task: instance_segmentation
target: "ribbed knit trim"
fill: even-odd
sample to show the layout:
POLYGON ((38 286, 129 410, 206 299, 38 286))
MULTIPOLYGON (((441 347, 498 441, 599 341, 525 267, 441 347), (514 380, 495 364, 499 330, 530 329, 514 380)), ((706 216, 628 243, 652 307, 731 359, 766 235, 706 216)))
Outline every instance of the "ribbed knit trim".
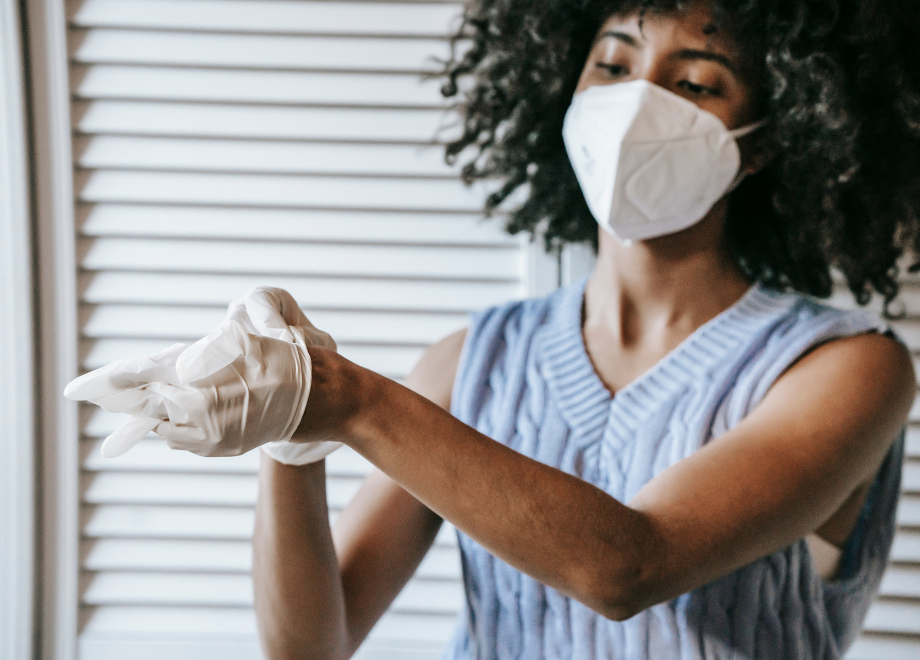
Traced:
POLYGON ((797 297, 774 291, 756 283, 735 303, 696 330, 655 365, 612 397, 595 370, 587 353, 582 334, 582 310, 587 277, 558 293, 545 324, 536 339, 548 384, 553 388, 561 414, 578 437, 587 442, 599 440, 608 422, 612 408, 616 409, 620 418, 616 424, 621 432, 629 432, 642 413, 660 404, 663 397, 683 389, 689 382, 710 372, 754 330, 789 309, 796 301, 797 297))

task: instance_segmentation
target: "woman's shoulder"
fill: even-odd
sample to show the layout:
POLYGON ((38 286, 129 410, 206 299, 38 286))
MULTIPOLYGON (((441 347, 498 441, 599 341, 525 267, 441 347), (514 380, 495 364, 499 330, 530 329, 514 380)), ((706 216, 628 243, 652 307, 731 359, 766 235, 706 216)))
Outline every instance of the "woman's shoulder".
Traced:
POLYGON ((772 321, 767 324, 774 341, 781 341, 787 348, 802 342, 808 344, 868 333, 875 333, 898 339, 890 325, 877 314, 867 309, 847 305, 845 300, 838 304, 833 304, 829 301, 793 291, 781 292, 761 287, 761 295, 772 299, 771 303, 774 314, 772 321))
POLYGON ((905 357, 909 355, 904 343, 887 322, 871 311, 861 308, 845 308, 804 294, 763 289, 760 295, 767 309, 747 339, 732 379, 733 418, 736 422, 755 407, 781 378, 808 356, 820 354, 831 361, 842 360, 861 373, 903 373, 905 357))
POLYGON ((425 397, 446 410, 450 410, 452 387, 458 368, 461 354, 468 332, 466 327, 443 338, 426 349, 406 379, 405 384, 408 388, 425 397))
POLYGON ((888 322, 869 309, 831 305, 826 301, 807 296, 797 294, 800 299, 794 313, 794 324, 797 328, 796 334, 802 336, 802 349, 785 371, 795 365, 799 365, 805 358, 830 364, 837 362, 846 364, 855 373, 861 373, 863 377, 855 379, 857 390, 864 394, 866 383, 872 382, 877 386, 869 389, 884 390, 880 383, 909 383, 904 389, 913 397, 915 379, 910 351, 905 342, 896 332, 888 322))
POLYGON ((494 362, 502 358, 508 346, 529 335, 541 325, 548 312, 564 295, 565 289, 560 289, 544 297, 513 300, 473 312, 466 327, 450 334, 427 348, 406 380, 406 386, 446 409, 450 409, 453 392, 458 373, 463 371, 463 363, 472 359, 480 363, 494 362))

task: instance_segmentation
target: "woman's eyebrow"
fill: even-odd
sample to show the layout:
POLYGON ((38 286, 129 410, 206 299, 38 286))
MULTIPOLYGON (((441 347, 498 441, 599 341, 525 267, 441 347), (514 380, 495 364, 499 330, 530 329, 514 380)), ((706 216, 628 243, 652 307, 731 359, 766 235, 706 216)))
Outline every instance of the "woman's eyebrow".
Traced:
MULTIPOLYGON (((683 49, 677 53, 677 58, 685 60, 702 60, 711 61, 722 65, 733 73, 737 73, 737 69, 728 57, 714 51, 693 49, 683 49)), ((641 48, 642 46, 638 39, 626 33, 614 30, 610 30, 602 33, 598 39, 602 39, 608 37, 616 39, 621 42, 634 48, 641 48)))
POLYGON ((737 73, 737 69, 727 56, 712 51, 689 49, 685 49, 678 52, 676 58, 684 60, 702 60, 711 61, 722 65, 728 69, 731 73, 737 73))
POLYGON ((602 39, 606 37, 610 37, 618 40, 632 47, 639 47, 639 43, 637 39, 626 33, 615 31, 606 31, 601 34, 599 39, 602 39))

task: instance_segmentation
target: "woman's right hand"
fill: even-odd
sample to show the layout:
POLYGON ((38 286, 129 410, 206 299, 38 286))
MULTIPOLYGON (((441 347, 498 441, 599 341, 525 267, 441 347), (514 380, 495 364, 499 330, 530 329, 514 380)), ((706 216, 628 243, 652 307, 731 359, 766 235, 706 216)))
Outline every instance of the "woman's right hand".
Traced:
MULTIPOLYGON (((257 287, 229 305, 227 319, 237 319, 248 326, 253 333, 294 343, 306 351, 313 347, 320 347, 334 353, 337 349, 336 343, 329 334, 316 328, 303 313, 293 296, 283 288, 257 287)), ((295 436, 288 441, 275 441, 262 445, 262 452, 276 461, 291 465, 303 465, 319 461, 341 446, 334 434, 321 441, 308 442, 295 436)), ((315 392, 311 383, 310 389, 311 395, 323 396, 321 392, 315 392)), ((316 368, 314 364, 310 372, 315 373, 316 368)), ((311 375, 311 381, 315 383, 315 377, 311 375)))

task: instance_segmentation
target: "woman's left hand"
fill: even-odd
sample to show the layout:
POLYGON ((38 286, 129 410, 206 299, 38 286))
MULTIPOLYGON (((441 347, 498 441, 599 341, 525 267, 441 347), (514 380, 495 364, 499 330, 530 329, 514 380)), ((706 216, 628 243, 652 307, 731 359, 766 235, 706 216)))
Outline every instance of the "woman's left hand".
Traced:
MULTIPOLYGON (((321 426, 328 438, 336 437, 342 416, 334 414, 326 420, 326 411, 334 409, 325 391, 331 388, 338 372, 330 366, 340 364, 343 373, 355 366, 337 357, 335 341, 308 321, 288 292, 278 289, 257 288, 230 305, 226 320, 212 333, 189 348, 180 343, 154 356, 121 360, 77 378, 64 391, 70 399, 90 401, 111 412, 130 414, 132 418, 103 442, 102 453, 110 458, 126 452, 150 431, 158 433, 172 449, 183 449, 204 456, 232 456, 262 446, 270 457, 284 463, 299 465, 318 461, 340 446, 339 442, 309 442, 321 426), (313 366, 308 348, 318 351, 324 391, 316 394, 321 403, 312 407, 319 419, 294 438, 313 385, 313 366)), ((347 396, 344 401, 355 401, 355 396, 347 396)))
POLYGON ((302 416, 311 385, 311 363, 306 349, 294 343, 247 333, 237 321, 226 321, 213 333, 188 349, 181 344, 153 357, 122 360, 80 377, 67 386, 64 394, 70 399, 90 401, 111 412, 130 414, 134 418, 104 441, 102 453, 110 458, 121 454, 152 429, 172 448, 187 450, 203 456, 229 456, 242 454, 267 442, 290 439, 302 416), (137 419, 147 420, 146 428, 140 429, 137 419))

